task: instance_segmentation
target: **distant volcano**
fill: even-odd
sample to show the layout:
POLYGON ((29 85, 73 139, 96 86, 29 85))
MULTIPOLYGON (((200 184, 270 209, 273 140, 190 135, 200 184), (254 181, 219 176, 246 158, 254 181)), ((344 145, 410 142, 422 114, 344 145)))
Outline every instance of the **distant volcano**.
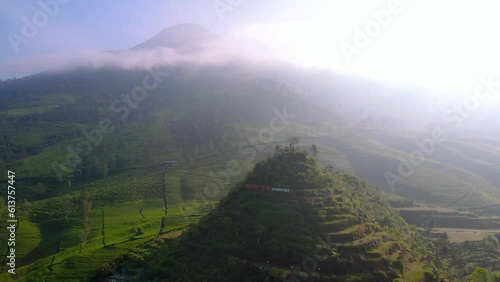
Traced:
POLYGON ((164 47, 174 49, 180 53, 187 53, 201 50, 208 43, 218 40, 219 36, 199 25, 190 23, 186 23, 184 24, 179 24, 163 30, 151 38, 136 46, 130 49, 135 51, 140 50, 147 50, 164 47))

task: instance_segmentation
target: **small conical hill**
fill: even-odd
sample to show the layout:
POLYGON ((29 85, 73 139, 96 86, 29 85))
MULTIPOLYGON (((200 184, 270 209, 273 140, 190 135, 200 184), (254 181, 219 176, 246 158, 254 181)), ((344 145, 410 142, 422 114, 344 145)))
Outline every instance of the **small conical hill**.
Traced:
POLYGON ((366 187, 364 183, 355 177, 343 173, 324 170, 316 159, 293 147, 277 150, 273 156, 257 164, 244 183, 238 186, 207 216, 177 239, 157 252, 140 277, 145 281, 224 281, 390 281, 398 277, 404 277, 410 271, 414 275, 431 266, 430 262, 419 262, 422 255, 415 244, 416 238, 412 230, 399 215, 386 205, 379 193, 366 187), (284 190, 274 191, 268 187, 289 189, 289 193, 284 190))

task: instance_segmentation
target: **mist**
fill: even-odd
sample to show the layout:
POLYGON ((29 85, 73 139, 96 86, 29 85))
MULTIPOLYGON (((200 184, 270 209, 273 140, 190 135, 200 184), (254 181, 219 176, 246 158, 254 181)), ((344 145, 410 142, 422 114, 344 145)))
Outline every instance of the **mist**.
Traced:
MULTIPOLYGON (((80 68, 94 68, 113 67, 132 70, 151 68, 158 65, 176 66, 181 65, 220 67, 230 64, 242 65, 256 72, 266 72, 272 77, 301 90, 301 95, 312 97, 321 105, 334 108, 350 119, 360 122, 367 119, 379 124, 389 120, 398 125, 397 129, 419 132, 424 132, 439 123, 446 127, 455 120, 460 119, 460 133, 474 131, 477 127, 494 129, 494 122, 497 117, 496 108, 500 100, 499 95, 488 95, 487 99, 467 102, 468 97, 474 97, 474 91, 481 83, 477 76, 470 80, 468 87, 454 93, 405 79, 401 80, 351 70, 341 63, 335 64, 328 60, 325 54, 334 49, 333 41, 309 34, 311 30, 317 30, 320 26, 308 24, 258 24, 244 26, 231 31, 227 36, 201 43, 193 50, 185 51, 175 48, 157 47, 111 51, 78 51, 74 53, 35 56, 31 58, 5 64, 0 69, 0 77, 12 73, 31 73, 43 71, 56 72, 65 72, 80 68), (472 105, 474 112, 462 109, 464 103, 475 103, 479 105, 472 105)), ((485 73, 482 78, 491 81, 488 91, 497 91, 496 75, 485 73)), ((324 34, 326 30, 319 30, 319 34, 324 34)), ((346 58, 336 58, 340 62, 346 58)))

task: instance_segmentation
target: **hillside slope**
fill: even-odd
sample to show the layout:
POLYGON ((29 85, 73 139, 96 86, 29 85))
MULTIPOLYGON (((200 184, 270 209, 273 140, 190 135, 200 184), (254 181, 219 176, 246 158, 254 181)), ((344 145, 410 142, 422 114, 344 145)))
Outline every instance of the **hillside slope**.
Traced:
POLYGON ((412 230, 380 197, 378 193, 370 189, 360 180, 350 175, 324 170, 315 158, 292 146, 277 149, 273 156, 257 164, 244 183, 291 189, 289 193, 275 191, 248 189, 240 183, 212 212, 182 235, 180 239, 171 241, 140 263, 135 260, 124 267, 129 271, 135 269, 136 279, 143 281, 229 281, 297 281, 378 281, 390 281, 397 277, 404 277, 411 281, 419 281, 424 278, 423 269, 432 267, 431 262, 420 262, 424 250, 416 248, 422 245, 412 230))
MULTIPOLYGON (((0 149, 0 172, 8 168, 16 172, 19 180, 24 179, 24 187, 36 187, 40 182, 48 187, 46 193, 38 189, 26 189, 29 200, 41 199, 61 191, 55 171, 60 172, 60 177, 75 184, 79 181, 87 181, 92 177, 105 177, 132 167, 157 165, 168 159, 186 161, 238 147, 242 141, 270 124, 276 113, 285 111, 294 117, 286 127, 293 131, 286 134, 300 136, 303 141, 310 139, 320 146, 324 163, 349 172, 365 180, 369 185, 410 199, 437 205, 461 207, 498 215, 500 211, 499 144, 497 137, 473 139, 450 135, 447 142, 436 146, 435 153, 428 156, 423 164, 415 169, 415 173, 391 190, 385 177, 386 172, 397 172, 401 160, 420 148, 415 141, 431 137, 426 133, 412 133, 393 120, 355 107, 349 107, 344 98, 351 93, 347 86, 366 88, 362 79, 354 80, 338 75, 306 72, 284 67, 254 67, 236 62, 218 67, 189 65, 161 66, 157 70, 165 74, 157 88, 151 91, 146 100, 127 108, 122 96, 141 84, 148 71, 113 68, 79 69, 62 73, 43 73, 19 79, 0 82, 0 94, 6 103, 0 105, 0 128, 4 134, 0 149), (102 144, 94 147, 89 156, 84 156, 75 170, 64 166, 70 145, 75 150, 78 144, 89 138, 83 132, 94 132, 103 119, 110 119, 116 128, 112 134, 103 134, 102 144), (337 81, 333 86, 325 82, 331 79, 337 81)), ((369 83, 373 89, 384 89, 369 83)), ((373 110, 380 110, 379 106, 372 105, 373 110)), ((281 140, 275 136, 273 142, 281 140)))

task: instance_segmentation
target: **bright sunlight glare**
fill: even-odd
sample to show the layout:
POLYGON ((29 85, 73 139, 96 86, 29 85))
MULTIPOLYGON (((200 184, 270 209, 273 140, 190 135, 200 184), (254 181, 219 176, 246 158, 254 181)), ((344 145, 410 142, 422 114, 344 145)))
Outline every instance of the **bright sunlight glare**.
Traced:
POLYGON ((417 1, 386 1, 340 1, 324 3, 323 9, 312 18, 285 23, 262 23, 248 24, 237 29, 236 36, 240 38, 253 39, 269 46, 276 57, 285 60, 291 60, 302 65, 315 67, 332 68, 338 71, 345 71, 383 79, 388 79, 422 85, 446 92, 453 96, 461 96, 470 91, 476 81, 478 75, 498 71, 490 69, 492 65, 500 65, 500 39, 495 32, 500 23, 500 19, 495 13, 499 4, 494 1, 417 1), (378 22, 379 31, 374 25, 376 19, 375 15, 388 11, 391 5, 397 8, 398 13, 391 13, 384 23, 378 22), (358 31, 362 32, 368 39, 365 45, 356 44, 356 37, 363 37, 358 31), (351 52, 349 58, 340 46, 347 43, 351 52))

